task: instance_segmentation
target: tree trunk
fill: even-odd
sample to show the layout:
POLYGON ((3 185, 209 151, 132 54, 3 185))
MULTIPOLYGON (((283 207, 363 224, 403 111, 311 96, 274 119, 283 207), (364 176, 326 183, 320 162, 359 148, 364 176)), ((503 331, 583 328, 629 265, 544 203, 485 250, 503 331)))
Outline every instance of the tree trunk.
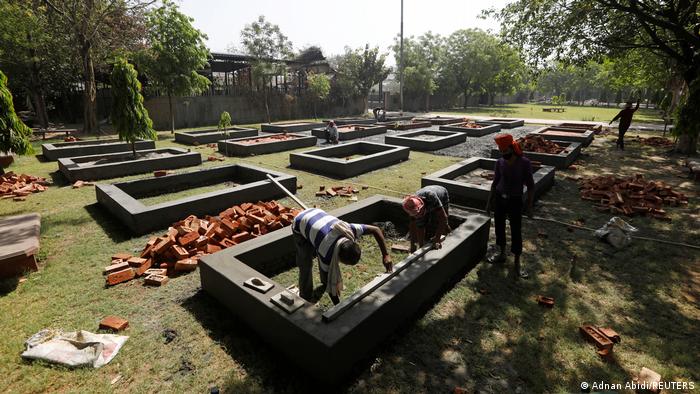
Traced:
MULTIPOLYGON (((30 87, 32 99, 38 123, 44 128, 48 128, 48 116, 40 80, 39 69, 39 63, 33 59, 37 59, 36 50, 32 47, 30 50, 30 55, 32 59, 30 69, 30 87)), ((28 40, 32 43, 32 36, 30 32, 28 35, 28 40)))
POLYGON ((270 124, 271 120, 268 101, 268 90, 265 86, 264 95, 264 100, 266 112, 267 120, 268 124, 269 122, 270 124))
POLYGON ((464 100, 463 107, 465 110, 468 106, 468 102, 469 96, 467 91, 465 88, 464 93, 464 100))
POLYGON ((174 134, 175 126, 175 118, 174 114, 172 98, 172 95, 169 91, 168 93, 169 109, 171 130, 171 134, 174 134))
POLYGON ((131 142, 132 151, 134 158, 136 158, 135 141, 136 140, 132 141, 131 142))
POLYGON ((678 140, 675 149, 676 152, 684 154, 695 154, 697 150, 698 135, 700 134, 700 77, 697 71, 693 70, 686 73, 685 78, 688 88, 686 101, 680 109, 674 130, 674 134, 678 136, 678 140))
POLYGON ((367 114, 368 108, 368 93, 364 95, 363 100, 363 115, 367 114))
POLYGON ((426 95, 426 112, 430 112, 430 95, 428 92, 426 95))
POLYGON ((83 128, 83 132, 88 133, 99 131, 96 112, 96 86, 93 61, 91 51, 91 43, 88 41, 84 41, 81 47, 81 54, 83 65, 84 101, 83 128))

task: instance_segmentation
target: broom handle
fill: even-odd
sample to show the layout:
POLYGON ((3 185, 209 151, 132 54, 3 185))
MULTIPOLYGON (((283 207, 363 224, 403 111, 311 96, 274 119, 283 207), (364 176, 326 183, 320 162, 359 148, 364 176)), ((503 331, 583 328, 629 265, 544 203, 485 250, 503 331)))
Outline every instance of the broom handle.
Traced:
POLYGON ((272 175, 268 174, 265 175, 277 186, 283 191, 292 199, 305 210, 309 208, 297 197, 275 179, 272 175))

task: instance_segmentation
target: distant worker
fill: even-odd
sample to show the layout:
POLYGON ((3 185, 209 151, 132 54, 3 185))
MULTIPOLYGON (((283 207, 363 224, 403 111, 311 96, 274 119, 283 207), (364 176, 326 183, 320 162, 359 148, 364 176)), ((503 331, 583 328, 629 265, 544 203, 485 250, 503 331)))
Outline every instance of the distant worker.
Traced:
POLYGON ((375 120, 382 122, 386 120, 386 112, 384 108, 379 107, 375 107, 373 110, 373 115, 374 113, 375 120))
POLYGON ((624 150, 624 136, 631 124, 632 119, 634 114, 639 108, 640 104, 640 100, 638 98, 636 106, 633 110, 632 106, 633 102, 631 101, 627 101, 624 108, 610 121, 609 125, 615 121, 619 119, 619 127, 618 138, 616 142, 616 147, 618 147, 622 150, 624 150))
POLYGON ((514 278, 527 278, 527 272, 521 268, 520 259, 522 252, 522 234, 521 229, 523 205, 523 187, 527 186, 527 214, 531 218, 534 196, 534 183, 531 161, 522 155, 522 151, 519 145, 510 134, 499 134, 494 138, 502 157, 496 161, 494 177, 486 206, 486 213, 490 216, 492 204, 494 208, 496 243, 499 249, 498 253, 487 258, 490 263, 501 263, 506 260, 505 253, 506 240, 505 223, 507 217, 510 223, 511 233, 511 251, 514 256, 514 278))
POLYGON ((330 120, 327 125, 325 131, 326 143, 333 144, 338 144, 339 142, 339 133, 336 125, 334 121, 335 120, 330 120))
POLYGON ((361 257, 361 249, 358 242, 362 235, 369 234, 373 235, 382 253, 382 262, 387 273, 393 271, 392 261, 387 249, 382 230, 375 226, 362 224, 350 224, 340 220, 317 208, 311 208, 303 211, 296 216, 292 225, 293 236, 296 248, 296 263, 299 268, 299 295, 306 300, 311 300, 313 293, 313 257, 318 255, 319 272, 322 283, 334 304, 338 304, 343 286, 339 263, 354 265, 358 263, 361 257))
POLYGON ((405 197, 403 201, 403 209, 409 216, 409 230, 411 245, 411 252, 416 251, 416 244, 421 248, 424 244, 426 238, 432 238, 433 244, 436 249, 441 249, 441 237, 450 231, 448 222, 449 212, 449 195, 447 189, 441 186, 435 185, 430 185, 420 189, 414 194, 405 197))

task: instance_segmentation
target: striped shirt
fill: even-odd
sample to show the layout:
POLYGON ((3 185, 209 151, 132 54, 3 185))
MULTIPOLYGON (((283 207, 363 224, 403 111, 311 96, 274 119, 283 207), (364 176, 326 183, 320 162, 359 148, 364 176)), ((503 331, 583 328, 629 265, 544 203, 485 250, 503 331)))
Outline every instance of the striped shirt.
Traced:
MULTIPOLYGON (((301 235, 313 245, 321 261, 321 266, 326 272, 332 259, 333 251, 335 245, 341 236, 336 232, 331 231, 333 225, 340 220, 332 216, 320 209, 315 208, 311 208, 303 211, 296 216, 293 223, 292 228, 294 232, 301 235)), ((365 225, 361 224, 349 224, 357 240, 367 231, 365 225)))

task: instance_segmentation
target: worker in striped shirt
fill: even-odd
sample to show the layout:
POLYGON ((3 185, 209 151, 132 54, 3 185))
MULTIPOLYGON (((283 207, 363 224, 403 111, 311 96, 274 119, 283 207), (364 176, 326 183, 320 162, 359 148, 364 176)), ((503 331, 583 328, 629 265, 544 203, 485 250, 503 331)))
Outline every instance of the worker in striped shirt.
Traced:
POLYGON ((378 227, 364 224, 349 224, 317 208, 311 208, 303 211, 295 217, 292 227, 296 249, 296 263, 299 268, 299 284, 300 296, 307 300, 311 300, 313 293, 313 277, 312 273, 314 256, 318 256, 320 278, 334 304, 339 304, 342 287, 342 276, 339 269, 339 263, 354 265, 358 263, 361 257, 361 249, 358 243, 361 236, 368 234, 373 235, 382 253, 382 262, 387 273, 393 271, 392 262, 385 243, 383 232, 378 227))

